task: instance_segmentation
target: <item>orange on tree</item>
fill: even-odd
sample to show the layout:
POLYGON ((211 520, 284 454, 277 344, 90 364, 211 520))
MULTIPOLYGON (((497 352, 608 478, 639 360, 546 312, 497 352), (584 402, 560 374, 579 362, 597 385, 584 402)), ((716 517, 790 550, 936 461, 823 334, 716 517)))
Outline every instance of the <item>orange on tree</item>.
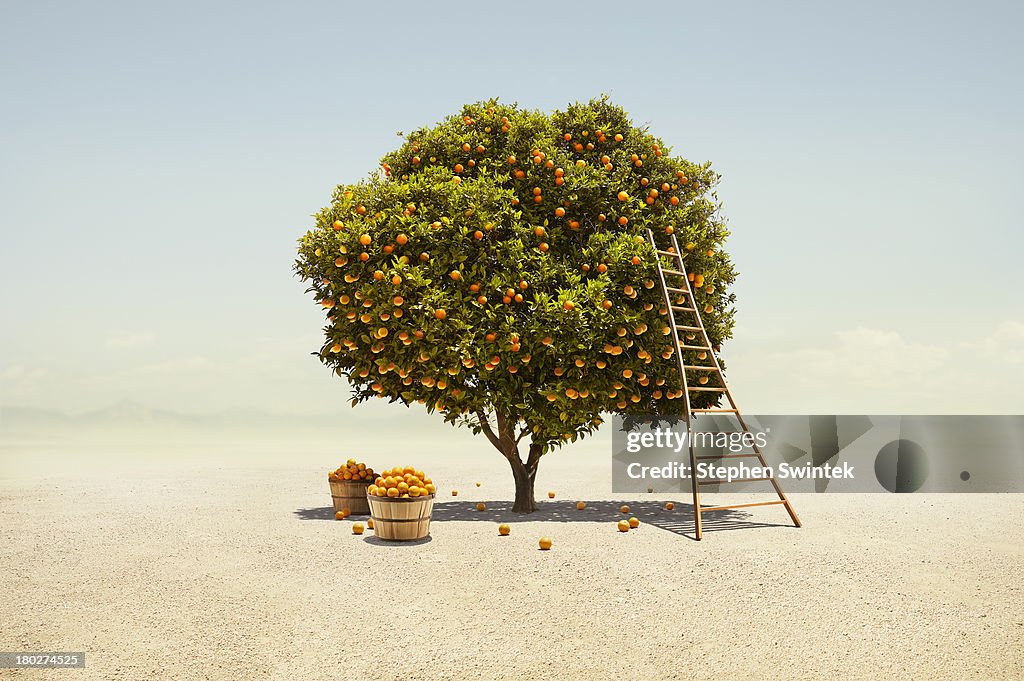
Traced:
MULTIPOLYGON (((296 269, 323 308, 327 326, 318 356, 322 363, 353 386, 355 404, 377 397, 408 405, 420 404, 453 425, 467 425, 487 439, 509 463, 516 490, 513 511, 535 511, 534 482, 542 457, 597 430, 601 414, 682 416, 685 409, 664 317, 662 291, 640 284, 658 279, 654 253, 645 230, 652 229, 659 250, 668 250, 673 232, 684 245, 686 270, 703 274, 705 287, 693 292, 700 309, 714 306, 703 318, 713 347, 732 337, 734 269, 723 242, 727 231, 713 194, 719 176, 705 163, 694 163, 664 151, 670 147, 604 97, 551 112, 532 111, 494 101, 466 105, 455 115, 409 133, 398 149, 381 159, 387 174, 375 172, 364 181, 339 187, 330 204, 315 214, 315 226, 300 239, 296 269), (508 371, 511 333, 519 333, 516 372, 508 371), (646 327, 658 332, 619 338, 616 330, 646 327), (582 367, 563 360, 569 351, 586 361, 582 367), (467 292, 461 281, 481 282, 479 290, 467 292), (451 181, 456 164, 462 166, 461 183, 451 181), (347 263, 338 268, 334 261, 347 253, 347 263), (462 367, 457 375, 447 376, 448 367, 462 367), (442 373, 448 379, 443 389, 436 378, 442 373), (519 282, 529 282, 528 297, 519 282)), ((709 408, 719 402, 722 394, 704 390, 692 396, 691 408, 709 408)))

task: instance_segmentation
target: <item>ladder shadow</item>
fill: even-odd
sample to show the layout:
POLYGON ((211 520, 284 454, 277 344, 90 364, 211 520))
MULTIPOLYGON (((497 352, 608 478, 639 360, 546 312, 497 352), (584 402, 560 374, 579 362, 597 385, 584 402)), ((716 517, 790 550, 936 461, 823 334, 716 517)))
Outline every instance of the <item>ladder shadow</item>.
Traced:
MULTIPOLYGON (((485 501, 485 510, 478 512, 475 501, 444 501, 435 503, 431 522, 466 521, 478 521, 495 523, 542 522, 585 522, 612 523, 635 516, 643 523, 696 541, 692 504, 677 501, 673 510, 664 509, 665 501, 623 500, 585 501, 586 507, 582 510, 576 509, 576 501, 539 501, 535 513, 524 514, 512 512, 510 501, 485 501), (624 515, 619 508, 624 505, 629 506, 630 512, 624 515)), ((754 521, 749 511, 723 510, 702 513, 703 532, 770 527, 787 527, 786 523, 769 523, 754 521)))

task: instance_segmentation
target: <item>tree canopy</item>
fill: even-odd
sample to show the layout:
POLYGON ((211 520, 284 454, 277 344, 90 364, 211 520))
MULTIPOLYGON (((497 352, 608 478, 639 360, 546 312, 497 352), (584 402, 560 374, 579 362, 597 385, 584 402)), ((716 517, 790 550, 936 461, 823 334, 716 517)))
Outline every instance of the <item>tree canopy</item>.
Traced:
MULTIPOLYGON (((733 321, 733 266, 722 246, 728 233, 713 190, 719 178, 708 163, 697 164, 672 154, 672 149, 604 97, 546 114, 491 100, 464 106, 460 113, 405 135, 401 147, 383 157, 379 170, 360 182, 338 186, 329 205, 315 215, 315 226, 301 238, 296 269, 326 313, 325 341, 318 353, 321 362, 352 383, 355 403, 377 396, 395 402, 424 404, 427 410, 500 439, 484 418, 499 417, 517 443, 525 437, 542 452, 593 432, 605 413, 681 415, 685 409, 664 300, 646 230, 652 230, 661 249, 669 248, 668 233, 677 235, 713 346, 730 337, 733 321)), ((693 408, 710 406, 720 398, 717 393, 698 393, 691 397, 693 408)))

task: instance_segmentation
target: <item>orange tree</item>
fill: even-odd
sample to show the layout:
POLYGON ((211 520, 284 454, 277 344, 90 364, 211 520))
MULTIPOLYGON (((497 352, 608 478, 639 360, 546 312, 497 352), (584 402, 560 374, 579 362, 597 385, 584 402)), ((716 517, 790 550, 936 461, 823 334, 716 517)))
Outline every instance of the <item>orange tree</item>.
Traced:
MULTIPOLYGON (((731 336, 734 297, 726 291, 735 275, 728 255, 720 248, 727 234, 713 190, 718 178, 708 164, 695 164, 679 157, 605 98, 550 113, 526 110, 494 101, 466 105, 459 114, 405 136, 401 147, 382 158, 381 169, 362 182, 337 187, 330 205, 316 214, 316 226, 301 238, 296 269, 326 313, 325 341, 317 356, 354 387, 353 405, 376 396, 403 404, 420 403, 450 422, 483 433, 509 462, 516 483, 514 511, 535 511, 533 487, 541 455, 595 431, 605 414, 681 416, 685 410, 666 309, 646 231, 652 230, 661 249, 668 249, 667 233, 678 235, 713 345, 731 336)), ((715 392, 695 393, 692 407, 708 406, 719 399, 715 392)))

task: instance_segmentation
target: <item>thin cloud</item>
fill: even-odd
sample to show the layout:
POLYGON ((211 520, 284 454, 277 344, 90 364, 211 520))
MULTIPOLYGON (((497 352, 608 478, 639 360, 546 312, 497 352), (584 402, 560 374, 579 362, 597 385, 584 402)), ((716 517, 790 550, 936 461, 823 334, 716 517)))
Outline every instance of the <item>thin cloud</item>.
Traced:
POLYGON ((131 332, 115 331, 108 335, 104 342, 104 347, 113 350, 121 350, 132 349, 146 346, 152 343, 155 339, 153 334, 146 332, 131 332))

